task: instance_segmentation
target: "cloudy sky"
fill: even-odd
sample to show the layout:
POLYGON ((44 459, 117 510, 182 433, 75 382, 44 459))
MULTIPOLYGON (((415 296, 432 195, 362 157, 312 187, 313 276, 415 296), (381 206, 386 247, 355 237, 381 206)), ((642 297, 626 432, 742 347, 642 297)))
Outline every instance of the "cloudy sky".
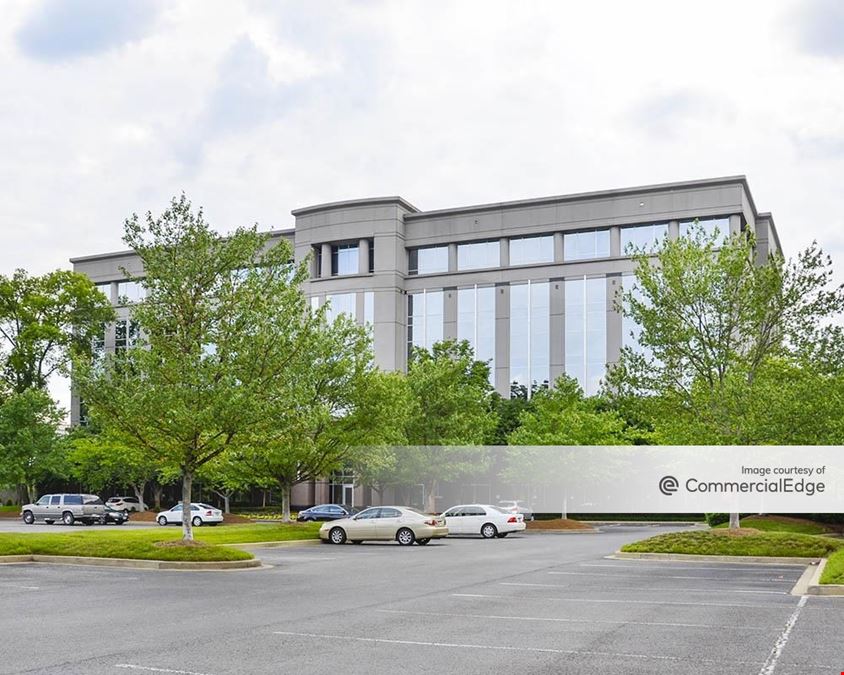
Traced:
POLYGON ((0 275, 22 266, 35 274, 68 265, 69 257, 122 248, 122 220, 133 211, 161 210, 171 196, 184 190, 219 230, 255 222, 267 229, 292 226, 292 208, 339 199, 399 193, 421 209, 746 173, 759 209, 772 211, 787 254, 817 238, 844 268, 844 0, 664 2, 541 2, 365 0, 352 1, 4 0, 0 37, 0 275))

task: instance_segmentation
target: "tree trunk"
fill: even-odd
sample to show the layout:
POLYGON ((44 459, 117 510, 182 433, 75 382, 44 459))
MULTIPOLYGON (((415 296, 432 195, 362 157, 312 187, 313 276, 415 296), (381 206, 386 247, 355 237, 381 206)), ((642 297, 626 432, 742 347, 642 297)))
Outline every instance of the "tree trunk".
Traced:
POLYGON ((224 513, 229 515, 230 511, 230 496, 228 493, 223 495, 224 505, 224 513))
POLYGON ((38 499, 37 490, 37 486, 35 482, 31 482, 26 484, 26 488, 27 492, 28 500, 29 503, 33 503, 38 499))
POLYGON ((437 480, 432 480, 428 492, 426 495, 426 503, 424 508, 427 512, 432 514, 436 512, 436 502, 437 480))
POLYGON ((729 528, 732 530, 740 528, 740 518, 738 513, 730 513, 729 528))
POLYGON ((182 498, 182 518, 183 532, 182 541, 187 542, 193 541, 193 536, 191 520, 192 516, 191 506, 192 500, 192 473, 186 470, 183 475, 182 498))
POLYGON ((567 511, 567 496, 565 493, 563 496, 561 517, 564 521, 568 518, 567 511))
POLYGON ((141 512, 148 510, 144 501, 145 483, 141 483, 139 484, 133 484, 132 487, 136 497, 138 498, 141 512))
POLYGON ((282 501, 282 520, 285 524, 291 522, 290 507, 290 501, 291 487, 288 485, 281 485, 282 501))
POLYGON ((156 511, 161 511, 161 499, 163 488, 158 482, 153 482, 152 486, 154 505, 156 511))

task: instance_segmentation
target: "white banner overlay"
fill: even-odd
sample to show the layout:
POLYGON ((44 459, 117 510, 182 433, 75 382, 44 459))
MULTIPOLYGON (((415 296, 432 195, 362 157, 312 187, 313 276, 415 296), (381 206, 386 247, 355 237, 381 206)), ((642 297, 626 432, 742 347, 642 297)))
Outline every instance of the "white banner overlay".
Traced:
POLYGON ((518 500, 538 513, 685 513, 730 512, 765 513, 844 513, 844 446, 496 446, 474 447, 421 446, 394 448, 395 476, 401 476, 404 486, 393 493, 410 495, 415 484, 433 496, 438 511, 457 503, 497 503, 504 500, 518 500))

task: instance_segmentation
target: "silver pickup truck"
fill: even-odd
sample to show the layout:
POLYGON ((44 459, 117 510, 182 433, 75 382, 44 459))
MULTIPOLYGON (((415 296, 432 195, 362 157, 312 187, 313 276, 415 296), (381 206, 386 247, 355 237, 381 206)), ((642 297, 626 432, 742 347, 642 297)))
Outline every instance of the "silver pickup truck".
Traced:
POLYGON ((98 496, 86 494, 54 494, 41 496, 35 503, 23 505, 21 509, 21 516, 25 524, 34 524, 38 519, 50 524, 59 520, 66 525, 72 525, 77 521, 90 525, 100 522, 104 515, 104 503, 98 496))

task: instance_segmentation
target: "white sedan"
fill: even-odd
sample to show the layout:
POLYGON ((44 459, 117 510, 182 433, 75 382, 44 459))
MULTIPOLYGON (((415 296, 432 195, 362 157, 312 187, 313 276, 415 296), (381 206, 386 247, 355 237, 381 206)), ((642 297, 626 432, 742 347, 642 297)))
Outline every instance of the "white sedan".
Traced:
POLYGON ((512 532, 524 531, 526 527, 523 515, 510 513, 496 506, 477 504, 453 506, 442 514, 450 534, 479 534, 485 538, 503 538, 512 532))
MULTIPOLYGON (((205 524, 214 525, 223 522, 223 512, 214 507, 203 503, 191 503, 191 510, 192 515, 191 522, 193 526, 198 527, 205 524)), ((156 519, 159 525, 176 524, 182 524, 182 504, 180 503, 169 510, 161 512, 158 514, 156 519)))

